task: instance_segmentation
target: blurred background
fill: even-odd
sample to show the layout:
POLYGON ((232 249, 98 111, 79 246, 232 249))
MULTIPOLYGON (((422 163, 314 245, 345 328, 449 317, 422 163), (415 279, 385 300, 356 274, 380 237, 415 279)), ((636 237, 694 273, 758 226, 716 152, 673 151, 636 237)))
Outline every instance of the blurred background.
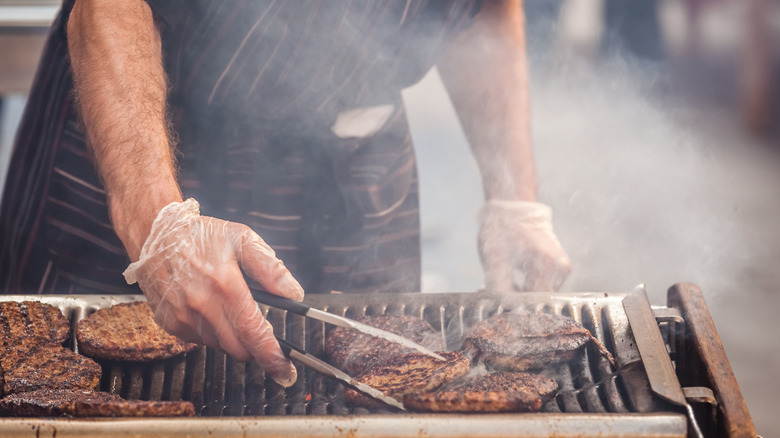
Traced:
MULTIPOLYGON (((780 436, 775 397, 780 393, 780 164, 780 0, 525 0, 531 91, 532 126, 539 177, 539 200, 553 206, 555 231, 574 262, 573 273, 564 286, 565 291, 629 291, 638 283, 646 283, 652 304, 666 305, 666 288, 679 281, 692 281, 701 287, 759 434, 765 437, 780 436)), ((419 158, 424 247, 424 289, 431 291, 476 291, 483 281, 475 240, 477 225, 475 214, 482 201, 478 172, 435 71, 406 93, 419 158)))
MULTIPOLYGON (((693 281, 703 289, 714 320, 759 433, 765 437, 780 436, 775 404, 780 386, 780 219, 780 0, 525 0, 531 85, 532 125, 540 185, 539 200, 554 207, 556 233, 573 260, 574 270, 563 290, 625 292, 645 282, 653 304, 665 305, 667 288, 678 281, 693 281)), ((467 292, 479 289, 484 281, 476 250, 477 212, 483 197, 478 172, 435 69, 405 94, 419 161, 423 230, 423 289, 427 292, 467 292)), ((0 0, 0 185, 4 181, 11 145, 47 29, 60 4, 58 0, 0 0)))

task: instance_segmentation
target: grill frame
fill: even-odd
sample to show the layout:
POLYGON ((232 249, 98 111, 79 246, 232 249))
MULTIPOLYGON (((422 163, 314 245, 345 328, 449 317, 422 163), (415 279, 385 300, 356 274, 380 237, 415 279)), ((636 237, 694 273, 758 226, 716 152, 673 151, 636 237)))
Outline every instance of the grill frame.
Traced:
MULTIPOLYGON (((169 399, 186 399, 203 404, 205 417, 193 419, 128 419, 87 421, 66 419, 0 419, 0 431, 7 434, 25 436, 31 429, 43 434, 55 426, 57 437, 64 434, 85 435, 108 433, 123 435, 145 435, 149 433, 176 436, 186 435, 188 430, 206 430, 219 436, 230 436, 250 432, 262 436, 336 436, 350 434, 357 436, 397 436, 426 434, 430 436, 533 436, 618 436, 628 433, 634 436, 685 436, 687 420, 678 410, 661 402, 649 392, 646 376, 641 366, 629 369, 634 375, 626 380, 637 388, 626 389, 635 412, 607 412, 480 415, 426 414, 389 414, 385 411, 376 411, 332 409, 328 415, 294 409, 264 408, 263 412, 248 410, 237 411, 229 406, 216 412, 217 403, 209 402, 219 398, 253 405, 259 401, 246 392, 247 382, 263 380, 262 372, 251 365, 244 370, 245 381, 238 381, 224 372, 225 380, 213 379, 200 392, 186 387, 201 377, 191 376, 177 382, 154 383, 153 375, 198 368, 192 364, 202 361, 212 364, 203 368, 203 379, 242 364, 234 364, 222 355, 204 348, 184 357, 150 365, 134 365, 103 363, 105 376, 100 388, 130 398, 169 399), (148 383, 133 386, 126 383, 140 380, 148 383)), ((474 322, 499 311, 521 307, 561 314, 566 307, 580 323, 583 312, 577 311, 593 303, 608 303, 605 319, 625 335, 608 340, 599 328, 600 316, 585 324, 614 354, 619 366, 640 360, 621 303, 624 294, 587 293, 569 294, 521 294, 503 295, 450 294, 346 295, 309 296, 305 302, 313 307, 351 317, 366 313, 396 313, 415 314, 431 321, 431 307, 439 307, 438 314, 443 316, 454 307, 460 308, 459 323, 466 330, 464 319, 472 318, 474 322), (467 310, 476 302, 481 302, 477 309, 467 310)), ((279 310, 263 308, 278 335, 317 354, 321 353, 325 334, 324 324, 279 310)), ((17 301, 36 299, 70 311, 66 313, 74 328, 77 321, 98 308, 122 302, 139 300, 140 296, 40 296, 19 295, 0 298, 17 301)), ((280 386, 263 382, 265 401, 288 395, 280 386)), ((319 376, 309 376, 301 369, 301 379, 290 391, 294 394, 314 380, 314 385, 323 384, 319 376)), ((451 320, 439 316, 440 324, 451 324, 451 320)), ((454 338, 446 338, 449 348, 453 347, 454 338)), ((78 347, 72 340, 70 347, 77 351, 78 347)))

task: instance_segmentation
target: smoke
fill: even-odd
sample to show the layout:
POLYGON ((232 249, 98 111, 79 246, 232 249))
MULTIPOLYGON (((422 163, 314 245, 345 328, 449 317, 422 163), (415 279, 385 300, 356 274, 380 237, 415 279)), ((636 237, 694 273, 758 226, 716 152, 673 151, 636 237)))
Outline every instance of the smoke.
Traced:
MULTIPOLYGON (((665 305, 667 288, 678 281, 692 281, 701 287, 731 363, 759 430, 777 428, 769 405, 779 389, 764 371, 780 366, 776 316, 780 298, 775 292, 780 276, 775 264, 780 257, 780 232, 776 224, 780 208, 780 159, 764 142, 749 138, 742 128, 737 104, 733 62, 724 70, 694 69, 681 78, 674 65, 639 59, 619 49, 585 61, 558 48, 552 21, 529 23, 528 38, 533 134, 540 189, 540 201, 553 206, 555 231, 573 261, 573 272, 563 287, 564 291, 631 291, 636 284, 646 283, 652 304, 665 305)), ((476 250, 476 212, 481 203, 480 179, 434 71, 405 95, 419 158, 423 233, 423 288, 427 291, 475 291, 484 283, 476 250)))
MULTIPOLYGON (((780 209, 778 159, 773 151, 747 138, 741 129, 738 113, 726 102, 715 106, 673 85, 664 90, 669 79, 657 66, 630 62, 623 58, 611 58, 598 65, 578 69, 565 62, 545 74, 533 73, 533 124, 542 200, 554 206, 556 232, 574 262, 573 272, 564 289, 571 291, 629 290, 636 283, 647 283, 651 304, 666 304, 666 288, 679 281, 691 281, 700 285, 730 362, 759 430, 776 428, 773 414, 764 406, 779 389, 776 383, 767 384, 767 371, 780 365, 778 349, 776 314, 780 301, 775 291, 780 275, 775 265, 780 255, 780 235, 775 224, 780 209)), ((699 76, 699 81, 708 82, 708 76, 699 76)), ((703 87, 729 86, 709 83, 703 87)))
POLYGON ((683 103, 657 89, 663 80, 656 69, 611 58, 603 64, 582 69, 561 68, 553 75, 538 75, 534 96, 534 132, 542 200, 551 204, 556 212, 557 233, 577 266, 567 284, 567 290, 627 290, 634 284, 644 282, 662 304, 666 287, 678 281, 693 281, 715 294, 735 288, 740 282, 740 270, 748 266, 756 248, 749 228, 745 227, 751 209, 759 206, 771 174, 753 164, 759 164, 747 149, 736 150, 722 131, 712 122, 731 123, 725 114, 714 114, 699 122, 683 103))
MULTIPOLYGON (((529 34, 533 134, 540 189, 540 201, 553 206, 555 231, 575 264, 564 291, 630 291, 637 283, 646 283, 655 303, 665 303, 665 288, 678 281, 694 281, 713 295, 732 290, 744 279, 744 269, 749 269, 757 251, 769 251, 767 242, 761 242, 750 222, 772 191, 772 157, 739 137, 736 114, 719 108, 706 108, 705 114, 681 97, 668 71, 658 63, 637 59, 619 51, 590 62, 559 52, 534 50, 533 39, 529 34)), ((424 265, 428 274, 428 290, 475 290, 483 283, 480 270, 461 271, 465 264, 477 261, 474 213, 482 201, 478 175, 457 125, 434 73, 405 95, 418 151, 425 246, 424 265)))

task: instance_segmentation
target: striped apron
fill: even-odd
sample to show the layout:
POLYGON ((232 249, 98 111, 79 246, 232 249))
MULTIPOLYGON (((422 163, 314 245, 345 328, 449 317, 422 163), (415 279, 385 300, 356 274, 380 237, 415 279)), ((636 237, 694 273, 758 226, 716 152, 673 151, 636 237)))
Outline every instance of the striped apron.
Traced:
MULTIPOLYGON (((476 13, 480 1, 418 0, 397 1, 265 0, 260 1, 148 0, 162 37, 166 71, 171 88, 169 100, 173 124, 179 138, 179 181, 185 196, 199 200, 203 214, 246 224, 265 238, 309 293, 418 291, 420 287, 420 237, 415 157, 399 91, 419 80, 476 13)), ((95 170, 71 94, 72 86, 65 30, 73 0, 67 0, 51 31, 18 133, 0 210, 0 290, 9 293, 139 293, 137 286, 126 285, 121 274, 130 261, 109 220, 105 192, 95 170)))

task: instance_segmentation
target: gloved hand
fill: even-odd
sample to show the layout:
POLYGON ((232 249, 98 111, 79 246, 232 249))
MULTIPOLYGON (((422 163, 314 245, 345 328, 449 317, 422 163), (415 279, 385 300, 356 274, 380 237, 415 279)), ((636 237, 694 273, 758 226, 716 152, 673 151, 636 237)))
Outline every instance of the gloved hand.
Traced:
POLYGON ((547 205, 533 202, 497 200, 488 200, 479 211, 479 248, 485 274, 487 290, 498 291, 522 290, 527 291, 553 291, 559 289, 571 270, 571 262, 554 233, 552 227, 552 211, 547 205), (522 284, 517 284, 516 276, 518 272, 523 275, 522 284))
POLYGON ((129 265, 124 274, 129 285, 138 282, 155 314, 155 320, 167 331, 187 341, 200 342, 223 351, 240 361, 255 360, 267 373, 283 386, 290 386, 297 378, 295 367, 283 354, 274 336, 272 328, 252 298, 241 269, 269 292, 299 301, 303 299, 303 289, 273 251, 258 235, 245 225, 200 215, 198 203, 193 198, 182 202, 171 203, 160 211, 142 248, 139 260, 129 265))

